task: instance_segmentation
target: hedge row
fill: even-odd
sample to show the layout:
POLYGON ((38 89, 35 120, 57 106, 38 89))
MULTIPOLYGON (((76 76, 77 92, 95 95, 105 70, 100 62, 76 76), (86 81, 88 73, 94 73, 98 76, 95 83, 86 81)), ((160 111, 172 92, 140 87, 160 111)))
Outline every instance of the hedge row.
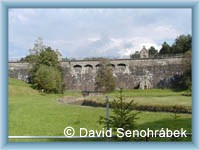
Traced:
MULTIPOLYGON (((133 110, 147 111, 158 112, 171 112, 176 113, 174 112, 179 113, 186 113, 191 114, 192 112, 191 107, 187 106, 169 106, 153 105, 138 105, 134 106, 133 110)), ((82 103, 82 105, 86 106, 101 107, 106 107, 106 103, 103 103, 90 100, 84 100, 82 103)), ((112 104, 109 104, 110 108, 112 108, 112 104)))

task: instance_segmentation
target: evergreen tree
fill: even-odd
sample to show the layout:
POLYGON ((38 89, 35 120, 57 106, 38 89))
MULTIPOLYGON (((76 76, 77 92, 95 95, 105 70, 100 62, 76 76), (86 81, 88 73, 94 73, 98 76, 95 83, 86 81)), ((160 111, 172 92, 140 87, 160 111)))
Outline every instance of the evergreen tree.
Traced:
POLYGON ((171 49, 170 45, 166 42, 165 41, 162 45, 162 47, 159 52, 159 54, 170 54, 171 53, 171 49))
POLYGON ((132 59, 136 58, 140 58, 140 53, 141 52, 137 51, 135 53, 130 55, 131 60, 132 59))
POLYGON ((189 35, 181 35, 178 37, 176 39, 172 46, 172 53, 176 54, 179 53, 185 53, 187 51, 192 49, 192 39, 191 35, 187 34, 189 35))
MULTIPOLYGON (((110 116, 109 123, 109 127, 110 127, 116 131, 118 127, 119 128, 123 128, 125 133, 128 130, 135 130, 137 129, 137 125, 136 122, 138 118, 139 120, 138 114, 141 112, 135 112, 131 109, 134 109, 136 105, 133 100, 129 102, 124 102, 124 98, 122 94, 122 89, 120 89, 120 94, 118 98, 118 100, 115 100, 111 103, 113 114, 114 115, 110 116)), ((104 125, 106 128, 107 122, 107 118, 101 116, 99 120, 99 123, 104 125)), ((124 137, 121 139, 126 141, 132 139, 130 138, 124 137)))
POLYGON ((158 54, 158 50, 157 50, 152 46, 151 46, 148 51, 149 51, 149 55, 152 56, 156 56, 158 54))

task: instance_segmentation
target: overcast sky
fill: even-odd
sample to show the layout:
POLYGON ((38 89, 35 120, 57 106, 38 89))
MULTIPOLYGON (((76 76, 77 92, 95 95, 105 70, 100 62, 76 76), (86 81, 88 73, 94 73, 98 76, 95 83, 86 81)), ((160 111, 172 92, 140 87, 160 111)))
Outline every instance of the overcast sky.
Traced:
POLYGON ((29 49, 33 47, 35 41, 38 37, 42 37, 44 44, 50 46, 54 49, 58 49, 61 53, 63 57, 73 58, 96 57, 107 57, 124 58, 129 57, 129 55, 137 50, 141 50, 144 44, 148 49, 151 45, 160 50, 162 42, 167 41, 170 45, 179 34, 191 34, 192 30, 191 25, 192 23, 191 18, 191 9, 115 9, 18 9, 9 9, 9 60, 16 60, 29 54, 29 49))

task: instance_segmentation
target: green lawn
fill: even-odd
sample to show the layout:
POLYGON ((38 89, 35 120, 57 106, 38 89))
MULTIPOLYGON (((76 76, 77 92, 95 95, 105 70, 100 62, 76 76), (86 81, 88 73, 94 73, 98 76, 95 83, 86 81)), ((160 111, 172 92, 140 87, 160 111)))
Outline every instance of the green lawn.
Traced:
MULTIPOLYGON (((88 129, 100 129, 104 126, 98 124, 99 116, 105 115, 105 108, 81 106, 75 105, 63 104, 58 102, 58 98, 62 97, 63 95, 50 94, 44 94, 32 89, 30 86, 20 81, 13 79, 9 79, 9 135, 22 136, 28 135, 59 136, 63 136, 63 131, 66 126, 71 126, 75 128, 77 136, 80 127, 84 127, 88 129)), ((155 129, 168 128, 172 129, 179 128, 183 128, 190 132, 191 132, 191 114, 179 114, 181 118, 176 122, 173 119, 173 113, 147 112, 141 112, 139 116, 138 125, 138 129, 144 129, 149 128, 154 130, 155 129)), ((80 92, 66 92, 64 95, 67 96, 80 96, 80 92), (72 95, 69 94, 72 93, 72 95)), ((163 92, 175 97, 177 93, 172 92, 167 90, 163 92)), ((117 93, 111 93, 110 96, 115 97, 117 93)), ((142 93, 138 92, 141 96, 138 95, 138 97, 142 98, 142 93)), ((129 97, 133 96, 131 91, 129 97)), ((153 101, 150 96, 149 95, 149 100, 153 101)), ((32 140, 35 141, 44 141, 42 140, 32 140)), ((13 141, 20 141, 18 140, 10 140, 13 141)), ((155 94, 157 93, 155 89, 155 94)))

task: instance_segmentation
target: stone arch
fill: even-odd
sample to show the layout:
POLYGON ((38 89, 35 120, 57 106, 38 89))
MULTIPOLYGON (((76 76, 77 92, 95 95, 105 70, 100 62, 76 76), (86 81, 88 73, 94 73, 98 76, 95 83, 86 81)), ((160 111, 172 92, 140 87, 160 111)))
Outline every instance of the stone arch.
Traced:
POLYGON ((125 70, 127 65, 123 63, 119 63, 118 65, 117 63, 117 66, 119 70, 120 71, 124 72, 125 70))
POLYGON ((83 67, 88 68, 94 69, 93 68, 93 66, 91 64, 87 64, 83 67))
POLYGON ((78 65, 74 65, 73 68, 76 73, 81 73, 82 67, 83 66, 76 64, 78 65))
POLYGON ((82 68, 82 66, 77 64, 72 67, 76 68, 82 68))
POLYGON ((93 66, 89 64, 86 64, 84 67, 86 72, 91 72, 93 68, 93 66))
POLYGON ((116 66, 122 66, 126 67, 126 64, 122 63, 120 63, 116 66))
POLYGON ((95 67, 97 68, 102 66, 102 64, 97 64, 95 67))

